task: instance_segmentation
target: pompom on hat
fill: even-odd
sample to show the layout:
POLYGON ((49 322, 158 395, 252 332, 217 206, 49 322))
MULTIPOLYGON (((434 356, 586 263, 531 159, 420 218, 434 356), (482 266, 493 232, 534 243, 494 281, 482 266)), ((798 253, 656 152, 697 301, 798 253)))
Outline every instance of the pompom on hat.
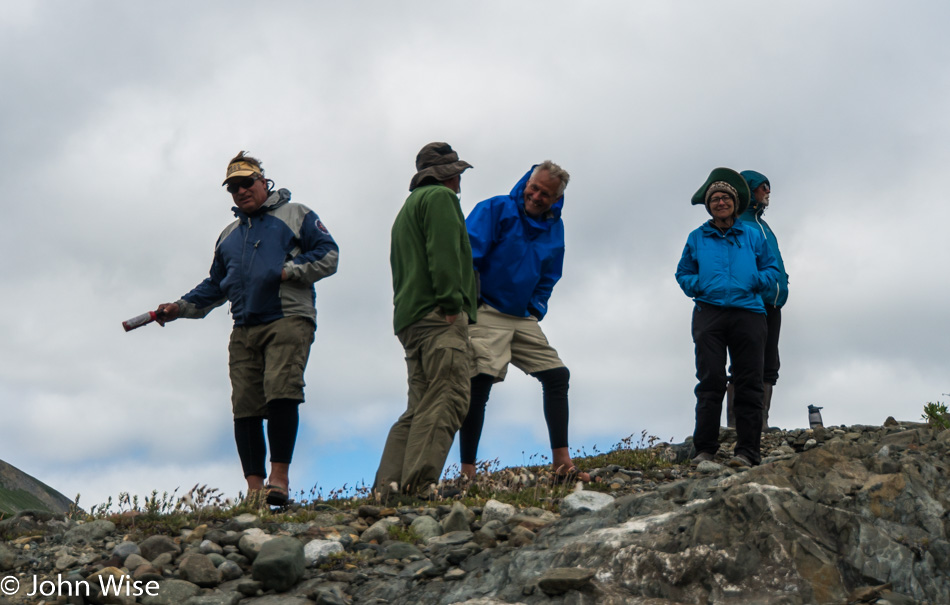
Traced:
POLYGON ((749 206, 751 195, 749 186, 740 173, 728 168, 722 167, 712 170, 705 182, 692 196, 691 201, 693 205, 705 205, 711 194, 717 191, 728 193, 736 198, 736 207, 735 212, 737 216, 743 213, 749 206))
POLYGON ((426 178, 431 177, 438 181, 445 181, 461 173, 465 170, 474 167, 467 162, 460 160, 458 155, 447 142, 433 142, 424 146, 417 155, 416 160, 417 173, 411 179, 409 190, 411 191, 420 186, 426 178))

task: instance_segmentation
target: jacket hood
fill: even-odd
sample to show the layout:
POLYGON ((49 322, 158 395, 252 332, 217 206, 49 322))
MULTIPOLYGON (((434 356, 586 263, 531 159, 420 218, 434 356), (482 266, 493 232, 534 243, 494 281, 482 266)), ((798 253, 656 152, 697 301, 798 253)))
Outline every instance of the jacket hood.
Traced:
MULTIPOLYGON (((253 214, 260 214, 265 212, 269 212, 289 202, 291 198, 291 193, 288 189, 282 188, 270 193, 264 204, 253 214)), ((239 207, 235 206, 231 208, 236 217, 248 216, 239 207)))
MULTIPOLYGON (((764 183, 770 184, 769 179, 764 175, 758 172, 750 170, 740 172, 741 176, 745 179, 749 187, 751 193, 757 188, 764 183)), ((744 214, 756 214, 760 215, 764 212, 765 208, 757 203, 753 193, 750 197, 750 205, 744 214)))
POLYGON ((545 223, 548 216, 552 217, 556 220, 560 219, 564 201, 564 195, 558 198, 546 214, 547 215, 537 218, 530 217, 524 210, 524 195, 527 183, 532 173, 539 164, 535 164, 524 175, 511 190, 510 195, 520 209, 521 214, 530 221, 539 225, 545 223))

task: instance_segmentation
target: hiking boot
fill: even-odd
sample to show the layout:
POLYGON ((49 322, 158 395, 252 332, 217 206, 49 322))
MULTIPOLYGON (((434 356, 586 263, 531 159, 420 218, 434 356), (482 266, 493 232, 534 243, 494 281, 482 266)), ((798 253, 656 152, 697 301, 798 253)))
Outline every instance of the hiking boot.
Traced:
POLYGON ((714 461, 715 455, 708 452, 701 452, 694 457, 691 461, 691 466, 698 466, 701 462, 710 461, 714 461))
POLYGON ((750 468, 752 465, 751 461, 742 454, 737 454, 730 459, 727 463, 728 466, 734 468, 750 468))

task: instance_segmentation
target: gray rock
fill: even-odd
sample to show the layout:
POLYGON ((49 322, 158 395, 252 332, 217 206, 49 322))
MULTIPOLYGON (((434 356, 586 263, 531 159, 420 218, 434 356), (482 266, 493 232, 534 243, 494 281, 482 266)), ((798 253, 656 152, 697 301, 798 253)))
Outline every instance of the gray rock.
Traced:
POLYGON ((513 528, 508 539, 509 544, 516 547, 524 546, 533 542, 536 536, 534 532, 520 525, 513 528))
MULTIPOLYGON (((55 569, 62 571, 62 570, 66 570, 78 564, 78 558, 70 555, 62 555, 55 560, 55 569)), ((2 561, 0 561, 0 570, 3 569, 2 561)), ((2 555, 0 555, 0 559, 2 559, 2 555)), ((0 548, 2 548, 1 544, 0 548)))
POLYGON ((611 505, 615 499, 610 495, 592 491, 582 491, 571 493, 562 500, 560 507, 560 512, 562 516, 568 517, 587 512, 596 511, 611 505))
POLYGON ((101 519, 79 525, 67 531, 64 536, 64 539, 67 544, 89 544, 97 540, 100 540, 113 533, 116 528, 115 524, 110 521, 101 519))
POLYGON ((120 560, 120 562, 124 562, 129 555, 140 555, 141 553, 139 546, 133 542, 126 541, 118 544, 112 549, 112 555, 120 560))
POLYGON ((207 555, 212 562, 215 567, 218 567, 227 560, 222 554, 212 553, 207 555))
POLYGON ((243 577, 243 569, 236 563, 230 560, 226 560, 218 565, 217 569, 221 572, 222 581, 231 581, 243 577))
POLYGON ((312 597, 315 601, 317 605, 348 605, 342 589, 338 584, 327 584, 316 588, 312 593, 312 597))
POLYGON ((432 538, 427 541, 427 544, 431 547, 441 547, 458 545, 463 544, 472 540, 475 535, 470 531, 456 531, 432 538))
POLYGON ((199 550, 204 554, 223 554, 223 548, 216 543, 206 539, 199 544, 199 550))
POLYGON ((497 539, 499 530, 503 530, 505 523, 500 520, 494 519, 483 524, 476 534, 476 536, 480 534, 492 540, 497 539))
POLYGON ((242 605, 313 605, 313 601, 303 596, 287 595, 269 595, 242 601, 242 605))
POLYGON ((413 520, 410 525, 410 529, 420 537, 424 541, 434 537, 444 534, 441 524, 433 518, 427 515, 422 515, 413 520))
POLYGON ((247 530, 239 541, 238 546, 242 554, 252 561, 258 556, 264 544, 265 544, 274 537, 257 528, 253 528, 247 530))
POLYGON ((139 554, 132 554, 127 557, 123 563, 126 568, 133 570, 141 566, 150 564, 150 562, 139 554))
POLYGON ((344 552, 344 548, 339 542, 332 540, 325 540, 315 539, 307 543, 304 547, 304 554, 305 560, 308 566, 318 565, 327 559, 331 554, 344 552))
POLYGON ((266 589, 271 589, 281 592, 286 591, 303 577, 305 570, 304 546, 296 538, 284 537, 277 537, 264 543, 252 566, 252 577, 263 584, 266 589))
POLYGON ((398 575, 403 578, 418 578, 433 577, 440 575, 441 571, 433 562, 428 559, 423 559, 413 562, 406 566, 398 575))
POLYGON ((221 592, 210 595, 205 595, 192 597, 183 604, 185 605, 237 605, 245 596, 238 592, 221 592))
POLYGON ((392 542, 383 548, 383 559, 404 559, 422 555, 422 553, 415 545, 403 542, 392 542))
POLYGON ((141 605, 180 605, 197 594, 201 590, 198 586, 186 581, 172 579, 159 583, 158 593, 155 595, 144 595, 140 597, 141 605))
POLYGON ((595 574, 593 570, 581 568, 554 568, 545 572, 538 581, 538 587, 547 594, 552 596, 562 594, 570 590, 580 590, 589 587, 595 574))
POLYGON ((400 521, 398 517, 387 517, 379 520, 372 525, 360 535, 361 542, 369 542, 374 541, 377 543, 381 543, 389 538, 389 527, 398 525, 400 521))
POLYGON ((723 465, 710 460, 708 460, 699 463, 696 468, 697 471, 701 473, 716 473, 722 471, 723 465))
POLYGON ((465 505, 457 501, 453 503, 450 513, 443 518, 441 522, 442 529, 445 533, 449 533, 457 531, 470 531, 470 524, 474 521, 475 515, 465 505))
POLYGON ((260 527, 260 519, 255 515, 249 513, 245 513, 233 518, 226 527, 228 530, 232 530, 238 532, 242 532, 248 529, 260 527))
POLYGON ((181 579, 192 583, 202 587, 214 587, 221 583, 222 579, 222 572, 217 569, 211 559, 206 555, 198 553, 184 555, 178 564, 178 574, 181 579))
POLYGON ((181 548, 169 537, 162 535, 155 535, 147 538, 138 544, 141 556, 157 565, 161 564, 155 561, 158 556, 165 553, 177 554, 181 552, 181 548))
POLYGON ((491 498, 485 505, 482 512, 482 521, 483 525, 488 522, 495 520, 505 523, 516 514, 517 510, 513 505, 502 503, 491 498))
POLYGON ((15 551, 0 541, 0 571, 5 571, 13 569, 15 565, 17 556, 15 551))

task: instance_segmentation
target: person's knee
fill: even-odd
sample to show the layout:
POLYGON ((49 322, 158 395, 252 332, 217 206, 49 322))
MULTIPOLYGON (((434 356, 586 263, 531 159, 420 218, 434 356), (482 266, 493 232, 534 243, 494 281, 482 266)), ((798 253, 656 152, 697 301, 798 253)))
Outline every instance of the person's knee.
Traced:
POLYGON ((569 383, 570 373, 567 367, 560 367, 533 373, 531 374, 540 381, 545 388, 550 388, 567 387, 569 383))

